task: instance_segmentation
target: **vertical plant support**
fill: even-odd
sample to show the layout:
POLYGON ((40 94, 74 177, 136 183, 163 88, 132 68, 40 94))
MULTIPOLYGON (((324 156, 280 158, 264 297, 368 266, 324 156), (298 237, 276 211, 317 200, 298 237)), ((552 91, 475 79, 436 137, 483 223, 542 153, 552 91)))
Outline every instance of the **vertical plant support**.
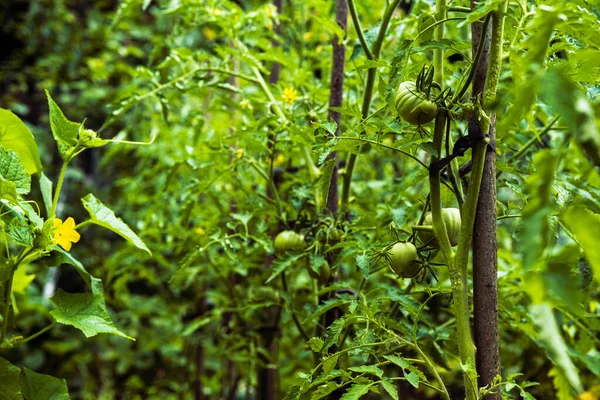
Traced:
MULTIPOLYGON (((498 323, 498 295, 496 227, 496 156, 494 151, 486 151, 485 161, 473 232, 473 292, 474 314, 474 340, 476 348, 476 368, 478 372, 478 385, 482 387, 490 384, 496 375, 500 374, 500 365, 498 323)), ((486 78, 490 56, 491 29, 484 32, 482 22, 476 22, 471 25, 472 31, 472 48, 474 53, 483 39, 483 52, 476 68, 473 80, 472 94, 475 99, 483 97, 486 92, 486 78)), ((496 117, 494 113, 490 118, 489 130, 485 133, 474 115, 469 117, 469 136, 478 137, 488 132, 490 139, 490 144, 495 148, 496 117)), ((501 55, 502 32, 498 32, 498 11, 492 15, 492 27, 494 31, 495 46, 501 46, 494 49, 494 62, 498 63, 502 60, 497 58, 499 51, 501 55)), ((501 400, 501 393, 486 395, 487 400, 501 400)), ((470 5, 474 8, 477 2, 472 0, 470 5)), ((494 91, 496 82, 490 82, 494 91)), ((484 103, 484 108, 489 104, 484 103)))
MULTIPOLYGON (((330 108, 335 107, 341 107, 343 103, 344 71, 345 67, 345 47, 343 42, 340 43, 336 35, 332 38, 333 50, 333 58, 331 76, 328 120, 333 119, 336 123, 337 127, 335 135, 339 137, 341 126, 341 114, 330 108)), ((335 164, 331 178, 326 205, 327 209, 331 214, 336 215, 338 211, 338 202, 339 198, 338 191, 338 167, 337 152, 333 152, 329 157, 335 164)), ((336 0, 336 22, 343 30, 345 35, 347 32, 348 6, 346 0, 336 0)))

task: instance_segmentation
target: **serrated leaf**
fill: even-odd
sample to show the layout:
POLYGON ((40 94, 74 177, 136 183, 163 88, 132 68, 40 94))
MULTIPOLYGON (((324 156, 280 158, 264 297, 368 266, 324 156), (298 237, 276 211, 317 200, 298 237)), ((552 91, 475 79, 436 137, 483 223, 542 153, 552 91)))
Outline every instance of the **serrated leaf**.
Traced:
POLYGON ((334 391, 339 388, 339 386, 336 382, 332 381, 330 381, 318 387, 311 395, 311 400, 318 400, 330 394, 334 391))
POLYGON ((305 255, 302 252, 301 254, 297 254, 283 259, 279 259, 274 262, 273 265, 272 271, 269 277, 265 283, 269 283, 283 272, 288 268, 294 264, 305 255))
POLYGON ((382 378, 385 372, 378 367, 374 365, 364 365, 362 366, 353 367, 347 368, 351 371, 359 373, 366 373, 374 375, 380 378, 382 378))
POLYGON ((354 400, 358 399, 364 395, 368 393, 371 386, 370 384, 354 384, 344 393, 340 400, 354 400))
POLYGON ((339 299, 329 299, 319 305, 315 311, 306 317, 304 321, 302 322, 303 324, 319 317, 328 311, 336 307, 340 307, 348 302, 347 300, 339 299))
POLYGON ((579 374, 568 353, 567 347, 561 334, 552 310, 548 304, 534 304, 529 307, 530 313, 539 331, 539 339, 553 363, 563 373, 565 378, 576 393, 579 393, 583 391, 582 385, 579 376, 579 374))
POLYGON ((83 205, 89 213, 91 218, 90 222, 99 225, 116 233, 137 247, 147 252, 151 255, 152 254, 145 244, 129 227, 123 220, 117 217, 112 210, 107 207, 99 200, 92 195, 94 194, 89 194, 82 199, 83 205))
POLYGON ((42 171, 42 166, 39 155, 37 146, 34 138, 28 127, 22 122, 20 118, 10 111, 0 108, 0 145, 6 149, 14 151, 17 155, 26 172, 30 175, 42 171))
POLYGON ((299 399, 302 392, 301 389, 302 389, 300 385, 292 385, 288 390, 283 400, 297 400, 299 399))
POLYGON ((337 344, 340 335, 344 327, 346 322, 344 318, 341 318, 334 321, 327 329, 326 339, 322 351, 328 349, 333 345, 337 344))
POLYGON ((419 381, 420 381, 418 373, 414 371, 412 371, 407 374, 405 374, 405 377, 408 382, 414 387, 418 389, 419 385, 419 381))
POLYGON ((308 341, 308 345, 311 350, 316 353, 320 352, 323 347, 324 342, 322 338, 317 337, 313 337, 308 341))
POLYGON ((390 396, 393 400, 399 400, 398 392, 396 387, 393 383, 389 378, 384 378, 381 382, 382 385, 384 389, 390 396))
POLYGON ((57 143, 60 155, 63 160, 69 160, 72 155, 71 150, 77 145, 78 139, 78 135, 80 124, 68 120, 65 116, 60 108, 52 98, 47 90, 46 91, 49 109, 50 124, 54 139, 57 143))
POLYGON ((48 375, 37 373, 27 368, 23 368, 23 372, 20 377, 20 385, 24 395, 27 400, 70 400, 66 380, 53 377, 48 375))
POLYGON ((496 10, 505 0, 487 0, 478 2, 476 6, 470 13, 466 14, 467 15, 466 19, 458 24, 458 27, 461 27, 465 25, 470 24, 479 20, 485 16, 492 11, 496 10))
POLYGON ((395 355, 385 355, 384 358, 403 369, 409 368, 410 367, 410 363, 403 357, 395 355))
POLYGON ((600 215, 593 212, 582 206, 576 206, 568 209, 563 215, 563 219, 571 232, 575 237, 583 249, 587 259, 594 272, 594 279, 600 282, 600 248, 598 245, 598 239, 600 236, 600 215))
POLYGON ((120 331, 114 325, 107 312, 105 307, 103 294, 97 293, 80 293, 72 294, 64 292, 61 288, 60 288, 50 300, 57 308, 49 312, 57 322, 67 325, 70 325, 82 331, 86 337, 91 337, 101 333, 108 333, 134 340, 120 331))
POLYGON ((31 178, 22 164, 16 152, 4 148, 0 146, 0 178, 7 181, 13 182, 17 193, 22 194, 28 194, 31 187, 31 178))
POLYGON ((600 133, 595 122, 594 110, 583 92, 578 89, 572 80, 568 77, 568 71, 561 70, 557 68, 552 68, 545 76, 543 82, 543 87, 546 94, 545 99, 568 126, 576 142, 596 166, 600 166, 600 133))
POLYGON ((326 359, 323 363, 322 367, 323 371, 323 376, 320 377, 320 379, 326 379, 329 374, 334 370, 337 364, 339 358, 339 354, 334 354, 326 359))
POLYGON ((0 357, 0 398, 4 400, 23 400, 23 396, 19 384, 20 369, 12 364, 8 361, 0 357))
POLYGON ((357 265, 361 272, 364 279, 368 279, 370 270, 370 258, 368 254, 364 253, 360 254, 357 254, 355 258, 357 265))

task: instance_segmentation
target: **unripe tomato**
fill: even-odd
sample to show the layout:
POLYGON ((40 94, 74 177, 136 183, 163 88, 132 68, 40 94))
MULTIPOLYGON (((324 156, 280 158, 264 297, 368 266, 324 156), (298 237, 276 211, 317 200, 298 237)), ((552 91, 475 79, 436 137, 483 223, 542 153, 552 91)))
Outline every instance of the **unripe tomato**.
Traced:
POLYGON ((411 278, 416 275, 420 268, 420 264, 418 260, 417 249, 411 242, 400 242, 393 245, 391 249, 388 252, 390 266, 399 277, 406 278, 411 278))
POLYGON ((286 230, 279 233, 276 237, 274 241, 274 245, 276 252, 281 253, 291 250, 299 250, 305 248, 305 242, 303 236, 295 232, 290 230, 286 230))
POLYGON ((438 108, 437 104, 431 101, 427 98, 426 94, 418 91, 414 82, 406 81, 400 84, 395 97, 395 104, 398 114, 406 121, 414 125, 420 125, 425 124, 433 120, 437 114, 438 108))
MULTIPOLYGON (((460 210, 457 208, 442 208, 442 217, 445 224, 451 245, 454 246, 458 244, 461 226, 461 219, 460 210)), ((419 237, 423 243, 427 243, 429 240, 434 239, 428 244, 434 247, 439 246, 433 232, 425 231, 419 231, 419 237)), ((433 225, 432 215, 429 211, 425 216, 423 225, 433 225)))

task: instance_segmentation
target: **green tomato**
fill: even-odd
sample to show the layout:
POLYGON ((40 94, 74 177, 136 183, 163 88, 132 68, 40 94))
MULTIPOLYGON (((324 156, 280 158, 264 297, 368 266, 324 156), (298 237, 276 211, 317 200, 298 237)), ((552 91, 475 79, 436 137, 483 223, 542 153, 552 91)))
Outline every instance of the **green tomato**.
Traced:
POLYGON ((429 100, 424 93, 418 91, 414 82, 408 81, 400 83, 398 90, 396 91, 395 104, 398 114, 406 121, 414 125, 420 125, 425 124, 433 120, 437 114, 438 108, 437 104, 429 100))
POLYGON ((411 242, 400 242, 393 245, 391 249, 388 252, 390 266, 399 277, 404 278, 412 278, 417 274, 421 267, 418 257, 416 248, 411 242))
POLYGON ((276 237, 274 241, 274 245, 276 252, 281 253, 292 250, 299 250, 304 248, 305 246, 304 236, 297 233, 293 231, 287 230, 279 233, 276 237))
MULTIPOLYGON (((452 246, 457 245, 459 240, 461 227, 461 219, 460 210, 457 208, 442 208, 442 218, 446 227, 450 242, 452 246)), ((419 231, 419 237, 423 243, 429 242, 430 245, 437 248, 438 244, 433 232, 425 231, 419 231)), ((432 215, 429 211, 425 216, 423 225, 433 226, 432 215)))

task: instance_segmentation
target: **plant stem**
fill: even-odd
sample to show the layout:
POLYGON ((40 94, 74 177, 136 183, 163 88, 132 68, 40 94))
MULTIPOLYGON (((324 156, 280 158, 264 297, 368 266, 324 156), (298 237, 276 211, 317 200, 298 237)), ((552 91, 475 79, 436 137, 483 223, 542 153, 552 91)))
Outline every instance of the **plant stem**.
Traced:
POLYGON ((373 54, 369 48, 364 36, 362 28, 359 21, 354 2, 354 0, 348 0, 348 8, 350 12, 355 29, 360 43, 366 56, 370 60, 374 59, 373 54))
MULTIPOLYGON (((536 135, 531 139, 524 145, 515 153, 508 158, 506 162, 508 164, 512 164, 516 160, 523 156, 527 151, 530 148, 535 144, 539 142, 551 129, 553 125, 557 122, 560 117, 557 116, 550 122, 536 135)), ((496 178, 498 178, 502 175, 503 171, 497 171, 496 178)))
MULTIPOLYGON (((341 208, 343 213, 347 213, 349 208, 349 203, 350 189, 354 167, 355 167, 357 154, 350 154, 347 161, 343 178, 343 183, 341 203, 341 208)), ((394 11, 400 0, 394 0, 386 7, 377 38, 373 45, 372 59, 378 59, 379 57, 386 31, 394 11)), ((374 85, 377 69, 373 67, 368 70, 362 107, 362 120, 368 117, 373 94, 374 85)), ((353 18, 353 22, 357 31, 361 29, 357 19, 353 18)))
POLYGON ((60 171, 57 183, 53 200, 50 215, 49 217, 51 218, 55 217, 56 211, 57 206, 60 195, 61 189, 63 185, 66 171, 68 165, 68 161, 63 161, 63 164, 60 171))
POLYGON ((36 338, 54 327, 57 324, 54 322, 39 331, 20 341, 19 343, 22 344, 26 343, 36 338))

